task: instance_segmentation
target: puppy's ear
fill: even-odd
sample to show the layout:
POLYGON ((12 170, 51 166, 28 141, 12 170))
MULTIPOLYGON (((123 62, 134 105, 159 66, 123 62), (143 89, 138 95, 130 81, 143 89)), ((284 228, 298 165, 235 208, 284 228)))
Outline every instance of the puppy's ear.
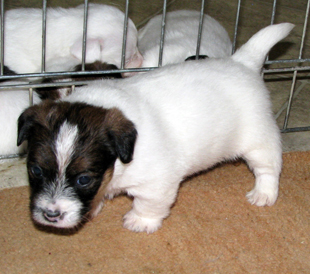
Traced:
MULTIPOLYGON (((100 60, 101 53, 103 46, 103 42, 99 39, 87 39, 86 44, 86 58, 85 56, 86 63, 92 63, 96 61, 100 60)), ((77 41, 72 45, 70 49, 70 53, 75 57, 81 61, 82 61, 82 47, 83 49, 82 39, 77 41)))
POLYGON ((143 57, 139 51, 137 50, 130 58, 127 62, 125 66, 125 68, 140 68, 142 65, 143 61, 143 57))
POLYGON ((108 132, 108 136, 115 150, 118 157, 123 163, 127 163, 131 162, 133 158, 134 148, 137 136, 137 131, 133 123, 124 116, 119 110, 115 109, 111 109, 107 115, 106 119, 109 125, 108 132))
POLYGON ((124 163, 128 163, 132 161, 133 157, 134 147, 136 139, 137 133, 136 129, 134 128, 129 128, 124 131, 116 131, 112 130, 108 132, 109 136, 113 142, 115 150, 120 160, 124 163))
POLYGON ((35 112, 34 107, 31 107, 27 109, 19 116, 18 121, 18 131, 17 146, 20 146, 24 141, 28 140, 31 129, 33 126, 35 122, 35 112))
POLYGON ((57 104, 51 100, 44 100, 44 102, 39 105, 35 105, 28 108, 18 117, 18 123, 17 146, 21 145, 25 140, 29 141, 29 139, 32 134, 34 129, 45 127, 47 126, 49 122, 55 120, 54 114, 57 109, 57 104))
MULTIPOLYGON (((143 62, 143 57, 139 51, 137 50, 135 54, 131 56, 131 57, 126 63, 125 68, 140 68, 142 66, 143 62)), ((125 77, 129 77, 133 76, 139 72, 126 72, 121 74, 123 75, 121 76, 125 77)))

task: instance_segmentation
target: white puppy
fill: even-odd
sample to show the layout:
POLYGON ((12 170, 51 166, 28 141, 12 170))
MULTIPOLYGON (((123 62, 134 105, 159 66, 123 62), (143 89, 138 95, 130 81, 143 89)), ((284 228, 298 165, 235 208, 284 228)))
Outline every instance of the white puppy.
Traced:
MULTIPOLYGON (((26 152, 26 143, 18 147, 16 142, 17 134, 17 121, 19 116, 30 104, 29 92, 25 89, 14 88, 13 90, 0 90, 0 124, 2 128, 0 135, 0 156, 6 156, 16 154, 22 154, 26 152)), ((27 84, 27 82, 18 81, 2 82, 1 85, 27 84)), ((41 101, 35 92, 33 98, 34 103, 38 103, 41 101)))
MULTIPOLYGON (((21 9, 8 10, 5 14, 5 25, 4 54, 5 65, 17 73, 28 73, 39 72, 41 68, 42 24, 42 9, 19 8, 21 9)), ((120 67, 121 61, 124 15, 118 8, 109 5, 93 4, 89 4, 86 53, 86 62, 89 63, 96 61, 106 62, 120 67)), ((84 16, 84 4, 74 8, 47 8, 46 25, 47 25, 46 36, 46 64, 56 58, 77 58, 80 64, 82 59, 83 20, 84 16)), ((142 57, 138 51, 137 46, 137 31, 133 22, 129 18, 128 25, 128 31, 126 51, 125 66, 134 67, 139 67, 142 61, 142 57)))
MULTIPOLYGON (((166 16, 165 35, 162 65, 178 63, 182 62, 187 58, 196 54, 196 49, 200 16, 200 12, 189 10, 180 10, 178 11, 168 12, 166 16)), ((232 51, 232 45, 227 32, 220 24, 220 23, 208 15, 204 15, 203 25, 202 29, 200 51, 200 55, 206 55, 209 57, 225 57, 231 55, 232 51)), ((158 15, 153 18, 139 31, 138 40, 138 46, 140 51, 143 56, 143 62, 142 67, 154 67, 158 66, 159 53, 162 15, 158 15)))
POLYGON ((272 113, 269 93, 260 74, 266 55, 273 45, 288 35, 294 25, 286 23, 266 27, 256 34, 231 57, 220 59, 211 58, 201 61, 193 61, 161 68, 151 72, 123 80, 109 80, 99 81, 77 90, 62 102, 47 103, 27 109, 19 118, 18 144, 28 139, 29 151, 27 163, 31 192, 31 207, 33 219, 41 224, 64 228, 73 227, 79 224, 89 215, 94 216, 101 210, 104 196, 111 198, 120 193, 124 192, 133 197, 133 208, 124 216, 124 226, 133 231, 145 231, 149 233, 156 231, 162 224, 163 219, 169 215, 171 205, 175 202, 180 182, 188 176, 209 168, 222 161, 242 157, 253 171, 256 179, 254 189, 247 194, 249 202, 258 206, 273 205, 277 198, 282 159, 280 133, 272 113))
MULTIPOLYGON (((5 157, 16 154, 22 154, 26 152, 26 143, 18 147, 16 143, 17 133, 17 120, 19 116, 30 104, 29 92, 28 89, 15 87, 17 88, 0 90, 0 123, 4 130, 0 131, 0 155, 5 157)), ((33 103, 35 104, 39 103, 43 100, 48 99, 54 100, 66 97, 67 95, 71 93, 71 86, 65 86, 63 87, 59 86, 57 87, 53 87, 33 89, 33 103)), ((47 68, 47 71, 80 71, 80 65, 77 60, 73 62, 67 58, 59 58, 50 63, 51 66, 47 68)), ((108 74, 89 76, 62 77, 56 78, 44 78, 42 82, 52 84, 53 82, 82 81, 105 78, 109 78, 121 77, 120 74, 115 73, 113 74, 108 74)), ((116 69, 116 67, 105 63, 97 62, 85 65, 85 71, 105 70, 116 69)), ((15 80, 13 81, 0 82, 2 86, 13 85, 23 85, 28 84, 28 82, 15 80)), ((14 75, 14 72, 9 73, 14 75)))
MULTIPOLYGON (((9 157, 7 156, 18 154, 24 154, 26 151, 26 143, 18 147, 16 143, 17 133, 17 121, 19 116, 25 109, 31 105, 30 99, 29 90, 25 88, 14 87, 9 89, 0 89, 0 123, 4 130, 0 131, 0 156, 9 157)), ((47 69, 47 71, 61 71, 72 70, 73 67, 78 64, 79 61, 77 59, 67 58, 60 58, 52 60, 49 64, 51 65, 47 69)), ((2 86, 25 85, 30 83, 24 80, 14 80, 12 81, 6 81, 0 82, 0 85, 2 86)), ((33 103, 36 104, 41 102, 40 96, 35 92, 33 92, 33 103)), ((3 67, 5 68, 5 75, 16 74, 14 71, 10 71, 7 67, 3 67)))

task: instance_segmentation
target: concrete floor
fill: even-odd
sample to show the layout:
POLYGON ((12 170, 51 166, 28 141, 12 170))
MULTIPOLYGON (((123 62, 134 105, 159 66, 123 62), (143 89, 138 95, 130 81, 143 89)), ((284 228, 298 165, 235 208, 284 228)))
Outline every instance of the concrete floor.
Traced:
MULTIPOLYGON (((277 6, 275 23, 284 22, 290 22, 296 24, 296 26, 292 33, 283 41, 276 46, 270 53, 270 59, 298 59, 302 31, 306 8, 307 0, 301 0, 292 1, 288 0, 282 0, 277 6)), ((260 29, 270 24, 273 0, 257 1, 243 0, 241 6, 240 22, 237 39, 237 47, 241 45, 260 29)), ((295 98, 292 107, 292 111, 289 122, 289 127, 310 126, 310 79, 307 73, 299 73, 295 89, 295 98)), ((266 83, 270 90, 274 111, 280 128, 282 128, 284 119, 285 109, 290 92, 293 73, 282 73, 280 74, 265 75, 266 83)), ((233 40, 233 37, 238 0, 211 0, 206 2, 205 12, 217 19, 226 29, 233 40)), ((11 187, 27 185, 26 167, 24 158, 19 159, 3 160, 0 161, 0 172, 2 179, 0 183, 0 189, 11 187)), ((144 25, 148 19, 162 11, 162 1, 150 1, 136 0, 130 2, 130 16, 138 28, 144 25)), ((282 134, 283 140, 283 148, 285 152, 293 151, 310 150, 310 132, 298 132, 296 133, 286 133, 282 134)), ((168 11, 183 9, 193 9, 200 10, 201 0, 173 0, 168 2, 168 11)), ((21 0, 11 0, 5 4, 6 8, 27 7, 41 7, 41 1, 37 0, 19 1, 21 0)), ((49 1, 49 5, 56 6, 74 6, 83 3, 84 1, 71 0, 64 3, 60 0, 49 1)), ((124 1, 119 0, 115 1, 91 1, 94 2, 117 5, 120 9, 124 9, 124 1)), ((305 58, 309 56, 310 48, 310 40, 307 38, 302 57, 305 58)), ((289 66, 295 66, 295 64, 289 66)))

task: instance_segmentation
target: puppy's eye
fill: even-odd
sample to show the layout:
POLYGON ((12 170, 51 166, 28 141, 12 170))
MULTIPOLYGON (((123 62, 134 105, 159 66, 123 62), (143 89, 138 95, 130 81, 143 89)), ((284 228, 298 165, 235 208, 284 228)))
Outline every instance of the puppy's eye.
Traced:
POLYGON ((36 166, 32 166, 34 167, 31 167, 31 171, 34 176, 38 178, 41 178, 43 175, 43 173, 40 167, 36 166))
POLYGON ((84 187, 88 186, 91 182, 92 181, 91 177, 86 175, 83 175, 79 177, 76 182, 79 187, 84 187))

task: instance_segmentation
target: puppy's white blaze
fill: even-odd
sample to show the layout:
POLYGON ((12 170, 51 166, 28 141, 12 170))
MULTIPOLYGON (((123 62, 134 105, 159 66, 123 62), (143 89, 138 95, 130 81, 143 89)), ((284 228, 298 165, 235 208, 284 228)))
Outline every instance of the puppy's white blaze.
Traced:
POLYGON ((65 172, 67 167, 71 160, 75 147, 76 140, 78 135, 78 129, 76 125, 73 125, 66 121, 60 127, 55 143, 55 153, 58 166, 58 172, 56 181, 47 186, 44 193, 38 196, 35 201, 36 211, 34 209, 33 218, 40 223, 44 224, 51 225, 51 222, 45 219, 43 212, 48 211, 58 211, 61 213, 61 217, 56 222, 52 222, 53 226, 65 228, 73 227, 79 223, 80 219, 80 211, 82 207, 82 203, 74 197, 74 193, 72 189, 67 187, 65 172))
POLYGON ((78 135, 78 129, 76 125, 72 125, 66 121, 61 125, 56 141, 55 152, 58 165, 59 177, 64 173, 67 166, 70 163, 71 157, 74 151, 75 147, 76 140, 78 135))

